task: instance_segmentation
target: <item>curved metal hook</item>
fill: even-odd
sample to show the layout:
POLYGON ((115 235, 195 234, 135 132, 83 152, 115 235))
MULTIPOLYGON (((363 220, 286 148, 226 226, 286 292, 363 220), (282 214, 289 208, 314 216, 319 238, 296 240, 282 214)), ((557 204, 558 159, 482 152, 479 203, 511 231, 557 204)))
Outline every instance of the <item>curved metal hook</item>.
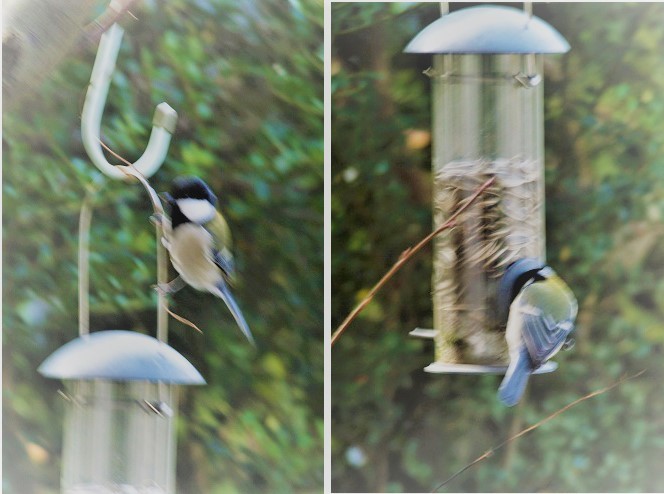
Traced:
MULTIPOLYGON (((81 130, 84 147, 93 163, 106 175, 115 179, 125 179, 126 175, 108 162, 103 154, 100 142, 101 122, 103 111, 124 31, 118 24, 113 24, 109 30, 102 35, 92 72, 82 114, 81 130)), ((149 177, 157 171, 164 161, 177 120, 177 113, 167 103, 162 102, 156 108, 152 124, 152 130, 148 144, 143 154, 134 164, 135 168, 139 170, 145 177, 149 177)))

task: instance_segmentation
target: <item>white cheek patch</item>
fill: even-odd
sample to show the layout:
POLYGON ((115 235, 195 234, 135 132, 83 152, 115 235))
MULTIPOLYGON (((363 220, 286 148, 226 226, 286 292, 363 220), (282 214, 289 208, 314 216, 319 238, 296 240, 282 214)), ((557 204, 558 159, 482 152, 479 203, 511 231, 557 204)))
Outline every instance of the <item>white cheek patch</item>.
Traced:
POLYGON ((198 199, 186 198, 184 199, 178 199, 176 202, 181 211, 188 219, 194 223, 203 224, 213 219, 216 214, 216 209, 209 201, 198 199))

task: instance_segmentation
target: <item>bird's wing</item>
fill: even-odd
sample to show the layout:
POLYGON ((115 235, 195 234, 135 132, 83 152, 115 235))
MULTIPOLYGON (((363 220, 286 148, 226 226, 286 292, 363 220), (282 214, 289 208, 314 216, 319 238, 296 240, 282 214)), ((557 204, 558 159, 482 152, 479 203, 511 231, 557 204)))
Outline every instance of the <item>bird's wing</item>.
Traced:
POLYGON ((225 219, 218 211, 214 218, 205 224, 204 228, 209 231, 213 238, 213 247, 212 258, 215 263, 222 271, 229 282, 234 279, 235 269, 234 261, 232 251, 232 243, 231 232, 225 219))
POLYGON ((564 343, 568 335, 573 331, 577 308, 576 300, 567 286, 557 276, 547 280, 533 283, 523 288, 517 308, 521 313, 523 320, 522 335, 534 365, 538 367, 555 355, 564 343))
POLYGON ((235 267, 233 257, 231 253, 225 249, 221 250, 215 250, 213 253, 213 261, 222 271, 226 280, 230 283, 234 282, 235 276, 235 267))
POLYGON ((535 368, 540 367, 557 352, 564 343, 567 337, 574 327, 571 321, 555 321, 549 314, 543 314, 541 310, 531 307, 526 307, 522 310, 523 324, 522 335, 530 356, 535 368))

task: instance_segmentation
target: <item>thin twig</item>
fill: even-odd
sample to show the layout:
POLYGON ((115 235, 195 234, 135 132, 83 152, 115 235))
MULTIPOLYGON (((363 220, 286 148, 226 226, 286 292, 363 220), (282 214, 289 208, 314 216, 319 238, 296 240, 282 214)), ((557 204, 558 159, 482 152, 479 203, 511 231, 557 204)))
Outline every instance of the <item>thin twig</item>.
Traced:
POLYGON ((203 335, 203 331, 199 328, 193 323, 187 319, 173 312, 167 307, 165 307, 166 312, 174 318, 180 322, 186 325, 191 327, 203 335))
POLYGON ((505 440, 496 446, 490 449, 455 473, 430 492, 434 493, 473 466, 491 456, 499 449, 523 436, 528 433, 538 428, 547 422, 582 402, 607 392, 629 380, 639 377, 646 372, 646 368, 634 374, 623 378, 610 385, 590 393, 572 402, 534 424, 505 440))
MULTIPOLYGON (((158 195, 141 172, 134 167, 134 165, 108 147, 103 141, 99 140, 102 147, 116 158, 126 164, 126 166, 117 165, 117 168, 127 175, 136 178, 143 185, 149 196, 152 203, 154 213, 160 217, 160 221, 156 221, 155 225, 157 232, 158 278, 158 284, 165 283, 167 274, 167 268, 164 248, 161 244, 161 238, 165 231, 170 236, 170 221, 165 221, 163 205, 158 195)), ((168 301, 164 292, 159 291, 158 296, 160 305, 166 313, 175 319, 184 324, 191 327, 203 335, 203 332, 194 323, 170 310, 168 306, 168 301)), ((167 320, 160 311, 158 314, 158 339, 166 343, 167 335, 167 320)))
POLYGON ((445 230, 456 226, 456 220, 460 214, 466 210, 483 192, 494 183, 496 177, 492 177, 477 189, 467 200, 448 220, 435 230, 429 234, 416 245, 407 249, 401 253, 398 260, 370 291, 368 295, 361 301, 336 330, 332 336, 331 342, 332 347, 345 331, 358 314, 369 304, 375 295, 404 264, 436 236, 445 230))

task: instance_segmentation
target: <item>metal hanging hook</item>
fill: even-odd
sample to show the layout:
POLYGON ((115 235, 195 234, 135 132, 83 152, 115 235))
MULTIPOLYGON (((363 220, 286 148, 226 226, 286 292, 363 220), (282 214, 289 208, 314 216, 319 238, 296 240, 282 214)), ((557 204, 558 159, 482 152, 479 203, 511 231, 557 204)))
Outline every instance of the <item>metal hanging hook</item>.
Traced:
MULTIPOLYGON (((116 22, 101 37, 90 80, 82 113, 81 129, 83 144, 91 160, 106 176, 116 179, 125 179, 132 175, 140 180, 149 192, 154 193, 145 180, 156 172, 164 162, 177 121, 177 114, 165 101, 156 106, 152 124, 152 130, 148 144, 143 154, 132 166, 130 174, 109 163, 102 152, 101 133, 101 120, 124 31, 116 22)), ((81 336, 89 334, 89 241, 93 201, 99 187, 90 187, 88 191, 81 210, 79 226, 79 332, 81 336)), ((157 284, 164 284, 167 280, 167 255, 161 241, 163 233, 162 225, 156 223, 157 267, 157 284)), ((158 296, 157 339, 163 343, 167 343, 168 333, 168 302, 164 293, 159 292, 158 296)), ((123 9, 123 0, 111 0, 109 9, 119 12, 123 9)))
MULTIPOLYGON (((101 131, 101 120, 124 31, 116 22, 102 36, 100 42, 83 108, 81 126, 83 144, 92 162, 106 175, 115 179, 126 179, 126 175, 108 162, 103 154, 100 141, 101 131)), ((177 113, 167 103, 163 102, 156 107, 152 124, 152 130, 148 144, 143 154, 134 164, 135 168, 139 170, 145 177, 149 177, 157 171, 165 159, 177 121, 177 113)), ((113 0, 111 4, 111 9, 117 1, 113 0)))

